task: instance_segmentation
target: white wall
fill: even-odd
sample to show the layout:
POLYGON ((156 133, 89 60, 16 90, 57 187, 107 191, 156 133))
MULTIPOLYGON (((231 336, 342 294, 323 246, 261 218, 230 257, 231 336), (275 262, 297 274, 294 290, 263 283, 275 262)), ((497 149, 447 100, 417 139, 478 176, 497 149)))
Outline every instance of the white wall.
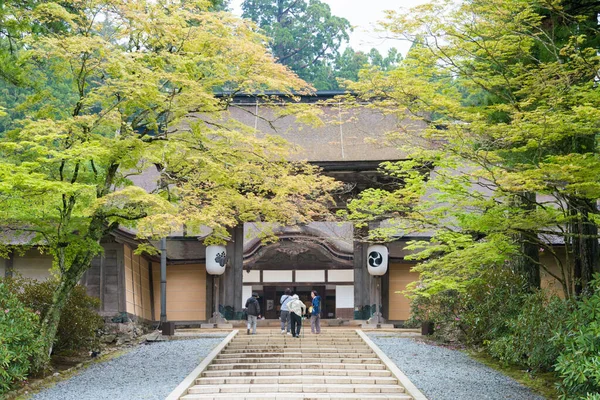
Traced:
POLYGON ((249 271, 244 271, 243 274, 243 281, 244 283, 249 282, 260 282, 260 270, 253 270, 249 271))
POLYGON ((276 282, 292 282, 292 270, 287 271, 265 270, 263 273, 263 283, 276 282))
POLYGON ((325 270, 296 270, 296 282, 312 282, 316 283, 321 282, 325 282, 325 270))
POLYGON ((244 308, 247 300, 252 294, 252 286, 243 286, 242 291, 242 308, 244 308))
POLYGON ((328 281, 331 282, 354 282, 354 270, 333 270, 333 269, 328 271, 328 281))
POLYGON ((339 285, 336 288, 336 308, 354 308, 354 286, 352 285, 343 286, 339 285))

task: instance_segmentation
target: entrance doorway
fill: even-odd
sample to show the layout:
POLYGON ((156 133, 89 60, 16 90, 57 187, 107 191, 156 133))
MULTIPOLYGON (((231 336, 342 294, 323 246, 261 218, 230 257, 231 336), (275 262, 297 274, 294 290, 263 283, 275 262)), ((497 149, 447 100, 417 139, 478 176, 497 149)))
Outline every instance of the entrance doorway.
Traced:
MULTIPOLYGON (((293 294, 297 294, 301 300, 305 303, 308 309, 312 302, 310 294, 312 290, 316 290, 321 298, 321 319, 352 319, 354 316, 354 284, 346 279, 342 282, 313 282, 309 283, 299 282, 280 282, 265 284, 259 281, 257 284, 244 284, 242 296, 243 298, 242 307, 245 306, 246 299, 250 297, 253 292, 258 293, 261 310, 261 315, 266 319, 275 320, 280 318, 280 300, 286 288, 290 288, 293 294)), ((329 273, 329 279, 335 278, 335 274, 329 273)))
POLYGON ((326 290, 326 286, 264 286, 263 291, 263 295, 261 301, 261 309, 264 310, 264 317, 267 319, 279 319, 281 306, 280 299, 284 295, 285 289, 289 287, 292 291, 292 294, 297 294, 300 300, 306 305, 307 309, 312 305, 311 291, 316 290, 321 297, 321 318, 335 318, 335 290, 332 296, 327 296, 326 290))

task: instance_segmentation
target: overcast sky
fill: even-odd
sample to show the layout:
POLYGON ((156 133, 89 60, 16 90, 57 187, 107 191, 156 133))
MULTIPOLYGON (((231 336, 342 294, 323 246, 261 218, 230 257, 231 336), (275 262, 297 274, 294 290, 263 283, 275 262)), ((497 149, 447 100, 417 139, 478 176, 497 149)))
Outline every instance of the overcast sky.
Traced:
MULTIPOLYGON (((347 18, 355 29, 351 36, 350 46, 357 50, 369 51, 372 47, 376 47, 379 51, 385 54, 390 47, 396 47, 404 56, 411 44, 403 41, 381 38, 382 35, 375 32, 373 28, 376 26, 377 22, 384 19, 384 10, 397 10, 401 8, 409 8, 426 2, 428 0, 321 0, 330 5, 333 15, 347 18)), ((231 0, 231 6, 235 14, 241 15, 241 10, 240 5, 243 0, 231 0)))

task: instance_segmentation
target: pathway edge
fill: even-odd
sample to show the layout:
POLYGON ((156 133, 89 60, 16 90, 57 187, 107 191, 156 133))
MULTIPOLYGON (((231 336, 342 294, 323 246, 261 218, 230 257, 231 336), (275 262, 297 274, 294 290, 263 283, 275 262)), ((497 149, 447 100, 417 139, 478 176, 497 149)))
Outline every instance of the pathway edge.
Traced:
POLYGON ((356 331, 358 334, 376 354, 405 389, 408 394, 413 397, 414 400, 428 400, 427 398, 397 366, 362 330, 357 329, 356 331))
POLYGON ((179 400, 182 396, 186 395, 189 388, 194 385, 195 381, 200 375, 217 356, 229 343, 236 335, 240 330, 233 330, 228 336, 224 338, 222 342, 214 348, 190 374, 167 396, 165 400, 179 400))

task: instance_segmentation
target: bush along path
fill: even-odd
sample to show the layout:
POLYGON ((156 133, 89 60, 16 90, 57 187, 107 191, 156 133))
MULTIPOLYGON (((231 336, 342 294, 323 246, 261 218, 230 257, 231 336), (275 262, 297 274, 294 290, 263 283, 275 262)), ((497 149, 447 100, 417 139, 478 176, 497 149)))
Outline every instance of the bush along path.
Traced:
POLYGON ((462 352, 417 341, 413 339, 393 337, 388 334, 378 334, 372 333, 368 336, 379 346, 426 396, 430 400, 454 400, 458 399, 471 400, 543 400, 544 397, 537 395, 521 384, 497 371, 474 360, 462 352))
POLYGON ((32 400, 113 400, 117 399, 138 400, 162 400, 178 385, 223 338, 213 337, 189 340, 179 340, 141 345, 126 354, 102 363, 94 364, 77 375, 54 386, 32 396, 32 400))

